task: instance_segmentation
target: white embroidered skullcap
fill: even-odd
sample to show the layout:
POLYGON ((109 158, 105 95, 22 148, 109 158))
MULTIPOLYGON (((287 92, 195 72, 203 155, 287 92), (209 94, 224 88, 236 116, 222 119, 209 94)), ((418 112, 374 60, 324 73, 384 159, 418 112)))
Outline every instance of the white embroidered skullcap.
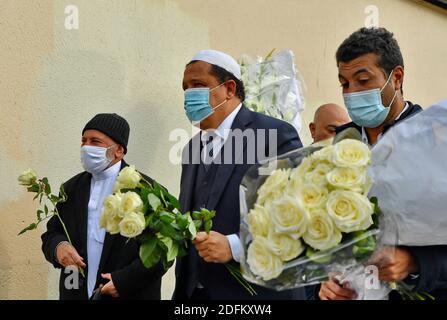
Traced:
POLYGON ((200 50, 190 61, 203 61, 211 64, 216 65, 224 69, 234 75, 237 79, 241 80, 241 70, 240 66, 234 58, 229 55, 219 51, 215 50, 200 50))

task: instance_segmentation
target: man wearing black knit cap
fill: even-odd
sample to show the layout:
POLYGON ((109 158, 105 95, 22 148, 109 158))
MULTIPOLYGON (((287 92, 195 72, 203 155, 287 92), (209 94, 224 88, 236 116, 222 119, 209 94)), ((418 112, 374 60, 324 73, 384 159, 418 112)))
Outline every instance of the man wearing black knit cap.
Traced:
MULTIPOLYGON (((120 170, 127 166, 123 158, 126 153, 130 130, 129 125, 125 119, 116 114, 98 114, 86 124, 82 132, 81 163, 85 171, 68 180, 63 186, 69 200, 59 205, 58 209, 72 242, 71 246, 65 235, 62 225, 56 217, 51 218, 47 225, 47 231, 42 236, 42 249, 47 260, 57 268, 62 268, 59 287, 60 299, 89 299, 96 288, 94 297, 132 299, 160 299, 161 278, 164 272, 162 267, 158 265, 150 269, 145 268, 139 259, 139 246, 137 242, 124 237, 119 234, 111 235, 99 226, 100 216, 104 199, 112 193, 113 186, 120 170), (72 271, 83 268, 85 274, 85 278, 72 271)), ((151 183, 152 178, 142 175, 151 183)))

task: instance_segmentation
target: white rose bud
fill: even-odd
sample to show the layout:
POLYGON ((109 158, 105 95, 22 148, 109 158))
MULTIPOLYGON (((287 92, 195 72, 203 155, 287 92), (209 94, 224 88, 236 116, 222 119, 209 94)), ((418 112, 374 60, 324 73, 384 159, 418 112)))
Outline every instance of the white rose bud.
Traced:
POLYGON ((125 217, 122 220, 119 224, 120 234, 125 237, 132 238, 133 238, 139 235, 144 231, 145 225, 145 218, 143 213, 141 212, 132 212, 130 213, 126 213, 125 217))
POLYGON ((121 170, 116 182, 120 187, 122 190, 122 188, 131 189, 135 189, 138 185, 142 178, 140 174, 136 170, 134 166, 130 166, 126 167, 121 170))
POLYGON ((372 217, 374 207, 367 197, 356 192, 341 190, 335 190, 330 193, 327 203, 327 211, 340 231, 348 233, 355 231, 360 231, 368 229, 373 224, 372 217))
POLYGON ((125 214, 132 212, 138 212, 142 210, 144 205, 142 200, 138 194, 134 192, 130 191, 123 194, 122 193, 121 202, 121 206, 120 211, 124 213, 125 214))
POLYGON ((257 237, 251 243, 248 248, 247 253, 247 262, 252 272, 256 275, 262 277, 263 280, 266 281, 277 278, 281 274, 283 270, 283 265, 281 259, 270 251, 268 241, 265 237, 257 237))
POLYGON ((18 178, 19 184, 25 186, 29 186, 33 185, 36 181, 37 179, 37 175, 35 171, 31 169, 26 169, 18 178))
POLYGON ((271 232, 268 236, 268 241, 271 251, 280 257, 283 262, 288 261, 293 259, 297 257, 304 251, 305 247, 300 239, 296 239, 287 234, 271 232))
POLYGON ((274 229, 279 233, 287 233, 296 238, 300 238, 306 229, 309 219, 309 214, 307 210, 297 199, 286 194, 284 197, 274 202, 271 208, 269 209, 274 229))
POLYGON ((370 161, 371 156, 371 152, 366 144, 360 141, 352 139, 346 139, 337 143, 334 147, 332 154, 332 161, 336 166, 343 167, 353 167, 355 166, 360 167, 368 165, 370 161))
POLYGON ((341 242, 342 236, 341 232, 337 228, 333 222, 331 218, 325 211, 320 209, 310 211, 310 221, 306 232, 303 236, 303 241, 313 248, 317 250, 327 250, 337 245, 341 242))
POLYGON ((271 220, 268 211, 262 206, 255 204, 255 208, 251 209, 247 217, 248 226, 251 233, 254 237, 258 236, 262 236, 266 237, 268 235, 271 224, 271 220))

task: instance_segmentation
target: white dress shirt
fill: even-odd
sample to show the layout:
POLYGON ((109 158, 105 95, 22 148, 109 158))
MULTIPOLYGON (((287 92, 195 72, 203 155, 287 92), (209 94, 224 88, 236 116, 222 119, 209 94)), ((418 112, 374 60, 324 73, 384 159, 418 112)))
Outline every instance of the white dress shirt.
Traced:
POLYGON ((91 183, 90 196, 88 206, 87 235, 87 246, 88 278, 87 288, 89 297, 91 296, 95 285, 105 237, 105 229, 100 228, 99 223, 104 201, 106 197, 113 193, 113 188, 121 167, 121 161, 109 168, 98 174, 92 175, 91 183))
MULTIPOLYGON (((202 156, 202 160, 204 160, 206 156, 206 144, 210 135, 213 135, 212 145, 213 153, 213 160, 218 155, 227 139, 231 131, 231 128, 235 118, 240 110, 243 104, 239 104, 225 119, 219 126, 217 129, 207 131, 203 130, 201 136, 201 140, 204 145, 202 156)), ((234 261, 240 262, 244 256, 242 245, 239 238, 238 234, 232 234, 226 236, 228 240, 234 261)))

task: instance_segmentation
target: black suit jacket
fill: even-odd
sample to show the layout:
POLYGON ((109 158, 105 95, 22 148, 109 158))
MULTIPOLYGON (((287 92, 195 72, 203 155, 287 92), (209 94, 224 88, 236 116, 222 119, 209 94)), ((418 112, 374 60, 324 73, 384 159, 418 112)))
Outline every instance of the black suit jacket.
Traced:
MULTIPOLYGON (((447 246, 439 245, 441 246, 409 247, 404 247, 408 250, 419 265, 419 277, 415 279, 407 278, 406 282, 415 286, 415 291, 425 291, 431 293, 437 299, 447 300, 447 246)), ((394 125, 411 117, 423 110, 419 105, 412 103, 408 101, 409 107, 401 116, 398 120, 391 123, 384 128, 384 135, 386 131, 394 125)), ((337 133, 351 127, 356 128, 360 133, 362 132, 361 127, 352 122, 337 128, 337 133)), ((400 299, 399 293, 393 291, 390 295, 390 299, 400 299)))
MULTIPOLYGON (((234 157, 231 164, 213 164, 216 168, 214 183, 210 187, 210 196, 206 205, 207 209, 216 210, 217 214, 213 226, 213 230, 226 235, 239 233, 240 218, 239 197, 239 187, 245 173, 251 165, 247 160, 248 153, 253 153, 252 147, 257 145, 258 140, 255 134, 244 141, 242 154, 244 158, 241 164, 235 164, 234 157)), ((176 286, 173 299, 189 299, 192 291, 197 283, 199 269, 200 269, 201 283, 205 288, 210 299, 250 299, 251 297, 245 290, 230 274, 223 264, 207 263, 199 257, 194 246, 190 245, 188 255, 177 260, 176 271, 176 286)), ((247 133, 252 128, 254 133, 261 129, 277 129, 277 153, 281 154, 303 146, 294 127, 286 122, 253 112, 242 106, 233 123, 232 129, 239 129, 247 133)), ((192 211, 196 176, 199 165, 199 156, 200 152, 197 148, 200 144, 200 134, 197 134, 189 143, 184 150, 180 191, 180 200, 182 212, 192 211)), ((258 294, 254 299, 304 299, 303 290, 290 290, 279 292, 253 285, 258 294)), ((265 143, 258 146, 266 156, 275 147, 266 139, 265 143)), ((228 148, 229 137, 222 149, 228 148)))
MULTIPOLYGON (((100 273, 111 273, 114 284, 118 291, 121 299, 160 299, 161 293, 161 278, 164 273, 162 266, 158 265, 146 270, 139 257, 139 245, 136 240, 125 238, 119 234, 113 235, 106 233, 104 244, 97 276, 95 289, 101 284, 105 284, 108 280, 102 278, 100 273)), ((58 209, 70 236, 73 245, 88 266, 87 255, 87 227, 88 205, 90 194, 91 174, 83 171, 63 184, 69 200, 64 203, 59 204, 58 209)), ((57 268, 63 268, 56 259, 55 252, 56 246, 62 241, 67 241, 63 228, 57 217, 52 217, 48 222, 46 231, 42 236, 42 250, 47 260, 57 268)), ((59 287, 60 299, 64 300, 81 299, 88 299, 87 288, 87 280, 79 276, 79 289, 67 289, 65 285, 66 278, 72 275, 61 270, 59 287)), ((121 170, 128 165, 122 161, 121 170)), ((144 176, 150 182, 154 181, 151 178, 144 176)), ((110 296, 102 296, 108 300, 110 296)), ((87 269, 84 274, 87 278, 87 269)))

